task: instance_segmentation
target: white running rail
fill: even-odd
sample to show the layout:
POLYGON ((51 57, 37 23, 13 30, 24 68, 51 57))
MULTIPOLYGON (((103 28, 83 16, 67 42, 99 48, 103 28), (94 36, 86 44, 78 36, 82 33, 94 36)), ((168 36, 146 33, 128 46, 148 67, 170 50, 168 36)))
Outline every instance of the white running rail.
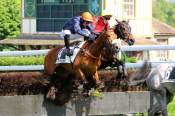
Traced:
MULTIPOLYGON (((136 45, 132 46, 123 46, 121 47, 121 51, 140 51, 161 50, 175 50, 175 45, 136 45)), ((49 49, 45 50, 38 50, 22 51, 6 51, 0 52, 0 57, 7 56, 24 56, 41 55, 46 55, 49 50, 49 49)), ((20 71, 35 70, 43 70, 44 68, 44 66, 42 65, 29 65, 27 66, 0 66, 0 71, 18 71, 22 70, 20 71)), ((126 67, 131 68, 137 68, 142 66, 143 64, 143 62, 139 62, 135 63, 126 63, 126 67)), ((159 62, 152 62, 153 67, 154 66, 157 65, 161 63, 169 63, 173 65, 175 65, 175 62, 163 62, 157 61, 159 62)))

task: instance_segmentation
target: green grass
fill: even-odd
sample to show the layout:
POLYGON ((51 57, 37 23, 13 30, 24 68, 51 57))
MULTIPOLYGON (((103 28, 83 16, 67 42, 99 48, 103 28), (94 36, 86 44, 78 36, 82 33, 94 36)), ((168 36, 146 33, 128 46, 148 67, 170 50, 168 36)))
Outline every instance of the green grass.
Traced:
POLYGON ((23 65, 40 65, 44 64, 44 56, 32 56, 28 57, 0 57, 0 66, 8 66, 23 65))
POLYGON ((174 99, 168 106, 168 116, 175 116, 175 97, 174 99))
MULTIPOLYGON (((175 116, 175 96, 173 100, 168 106, 168 116, 175 116)), ((139 114, 135 114, 134 116, 141 116, 139 114)), ((144 116, 148 116, 146 112, 144 115, 144 116)))

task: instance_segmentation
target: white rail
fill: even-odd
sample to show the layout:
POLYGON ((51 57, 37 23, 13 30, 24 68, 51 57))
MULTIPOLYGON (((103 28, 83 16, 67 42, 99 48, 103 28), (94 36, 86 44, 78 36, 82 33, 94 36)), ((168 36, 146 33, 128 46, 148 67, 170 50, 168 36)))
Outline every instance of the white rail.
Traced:
MULTIPOLYGON (((133 46, 123 46, 121 47, 121 51, 138 51, 155 50, 175 50, 175 45, 143 45, 145 46, 141 45, 135 45, 133 46)), ((0 52, 0 57, 7 56, 26 56, 39 55, 43 55, 48 54, 46 53, 50 50, 46 49, 48 50, 38 50, 22 51, 6 51, 0 52)), ((26 66, 0 66, 0 71, 15 71, 13 70, 17 71, 24 70, 22 71, 33 70, 41 70, 45 69, 43 67, 45 66, 41 65, 30 65, 26 66)), ((140 62, 136 63, 126 63, 126 67, 131 68, 137 68, 142 66, 143 64, 143 62, 140 62)), ((152 62, 152 65, 155 66, 162 63, 169 63, 173 65, 175 65, 175 62, 163 62, 157 61, 159 62, 152 62)))
POLYGON ((145 51, 150 50, 148 51, 153 50, 175 50, 175 45, 136 45, 132 46, 125 46, 121 47, 121 51, 145 51))
MULTIPOLYGON (((42 65, 26 65, 24 66, 0 66, 0 71, 32 71, 37 70, 39 71, 42 70, 40 71, 44 70, 44 66, 42 65)), ((139 62, 135 63, 127 63, 125 64, 127 68, 137 68, 141 67, 144 63, 145 62, 139 62)), ((162 63, 167 63, 172 65, 175 66, 175 62, 167 62, 163 61, 161 62, 151 62, 151 63, 153 67, 158 65, 162 63)))
MULTIPOLYGON (((139 51, 154 50, 175 50, 175 45, 136 45, 132 46, 123 46, 121 47, 121 51, 139 51)), ((46 53, 50 50, 48 49, 46 50, 37 50, 21 51, 6 51, 0 52, 0 56, 2 57, 3 56, 26 56, 39 55, 43 55, 48 54, 46 53)))
POLYGON ((0 57, 5 56, 26 56, 39 55, 44 55, 50 50, 30 50, 28 51, 6 51, 0 52, 0 57))
POLYGON ((32 71, 39 70, 37 71, 41 70, 44 70, 44 66, 42 65, 27 65, 23 66, 0 66, 0 71, 32 71))

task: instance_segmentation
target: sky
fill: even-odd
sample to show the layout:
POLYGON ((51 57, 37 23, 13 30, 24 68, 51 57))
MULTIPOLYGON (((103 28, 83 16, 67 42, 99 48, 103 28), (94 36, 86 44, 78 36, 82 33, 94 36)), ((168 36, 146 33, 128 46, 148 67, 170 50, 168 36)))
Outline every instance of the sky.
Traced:
POLYGON ((175 2, 175 0, 170 0, 168 1, 175 2))

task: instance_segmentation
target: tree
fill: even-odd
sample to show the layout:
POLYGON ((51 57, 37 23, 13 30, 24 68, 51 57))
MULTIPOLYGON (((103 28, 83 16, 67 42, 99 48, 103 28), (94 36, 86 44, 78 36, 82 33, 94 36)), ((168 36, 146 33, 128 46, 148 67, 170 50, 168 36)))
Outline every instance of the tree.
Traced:
POLYGON ((0 39, 3 39, 7 37, 13 37, 19 34, 20 32, 20 15, 21 17, 20 12, 20 0, 1 0, 0 5, 0 39))
POLYGON ((154 17, 160 20, 161 21, 162 21, 170 25, 175 27, 175 22, 174 24, 175 20, 175 11, 174 13, 175 9, 175 3, 171 3, 166 1, 167 0, 156 0, 154 1, 153 2, 153 17, 154 17))

